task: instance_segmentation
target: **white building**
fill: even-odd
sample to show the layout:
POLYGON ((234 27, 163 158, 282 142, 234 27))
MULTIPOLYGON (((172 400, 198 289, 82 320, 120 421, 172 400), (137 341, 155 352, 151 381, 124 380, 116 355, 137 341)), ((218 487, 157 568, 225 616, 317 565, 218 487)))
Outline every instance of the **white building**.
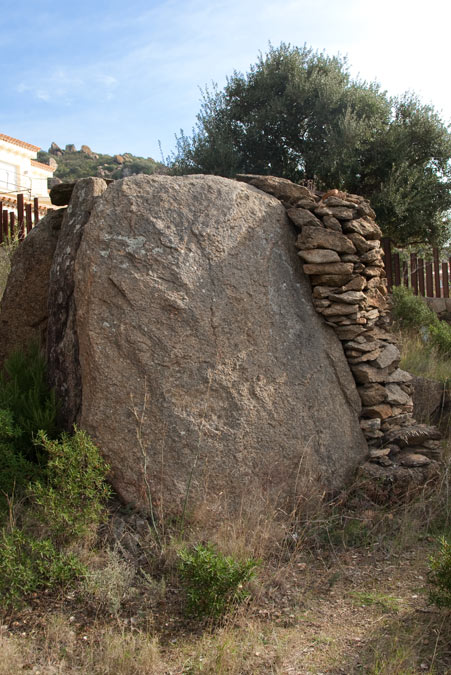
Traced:
POLYGON ((42 207, 50 206, 49 195, 47 185, 47 179, 53 176, 54 168, 37 161, 37 153, 40 148, 25 142, 0 133, 0 199, 3 203, 3 208, 14 208, 16 203, 16 194, 22 193, 26 202, 30 202, 37 196, 42 207))

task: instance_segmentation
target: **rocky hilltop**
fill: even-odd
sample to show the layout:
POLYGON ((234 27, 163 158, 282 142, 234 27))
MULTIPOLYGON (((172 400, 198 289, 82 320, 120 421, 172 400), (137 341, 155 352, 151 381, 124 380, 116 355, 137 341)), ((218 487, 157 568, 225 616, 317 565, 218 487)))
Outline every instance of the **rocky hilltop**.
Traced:
POLYGON ((53 141, 47 152, 41 151, 37 154, 39 161, 48 164, 54 168, 54 176, 50 181, 50 187, 64 181, 71 181, 90 176, 96 176, 108 179, 117 179, 141 173, 150 175, 155 173, 160 174, 167 173, 167 168, 161 163, 150 157, 146 158, 137 156, 127 152, 122 154, 110 155, 93 152, 89 146, 83 144, 78 151, 74 144, 67 144, 63 150, 53 141))

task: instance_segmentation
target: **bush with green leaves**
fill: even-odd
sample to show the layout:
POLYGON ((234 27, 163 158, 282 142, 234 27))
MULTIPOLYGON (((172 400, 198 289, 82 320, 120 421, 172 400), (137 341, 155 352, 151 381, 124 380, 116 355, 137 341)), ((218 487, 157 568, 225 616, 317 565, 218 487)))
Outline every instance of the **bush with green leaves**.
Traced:
POLYGON ((250 595, 245 585, 255 576, 255 571, 260 561, 251 558, 241 561, 237 560, 230 556, 226 556, 219 552, 211 543, 205 545, 199 544, 192 549, 184 548, 179 554, 178 571, 186 592, 187 602, 187 614, 199 618, 220 618, 230 607, 243 601, 250 595))
POLYGON ((0 375, 0 510, 4 510, 8 496, 21 494, 29 482, 39 477, 47 459, 44 447, 33 442, 39 430, 44 430, 48 436, 53 437, 57 434, 57 405, 54 392, 48 386, 44 359, 37 345, 30 346, 27 350, 14 352, 6 361, 4 368, 0 375))
MULTIPOLYGON (((41 430, 35 442, 42 445, 49 459, 39 478, 29 485, 27 491, 27 502, 21 514, 22 526, 5 527, 0 532, 0 598, 7 604, 18 604, 22 597, 40 588, 52 588, 67 584, 85 573, 84 567, 75 556, 64 551, 63 546, 83 536, 93 527, 97 526, 104 512, 105 502, 110 495, 110 489, 105 479, 108 468, 97 449, 85 432, 75 429, 74 435, 62 434, 59 440, 50 440, 41 430), (39 539, 30 533, 36 531, 38 527, 46 535, 39 539)), ((26 468, 16 465, 14 469, 19 476, 26 468)))
POLYGON ((20 449, 16 447, 17 440, 21 438, 23 431, 15 424, 13 416, 10 410, 0 408, 0 511, 4 511, 7 506, 8 498, 15 494, 22 494, 30 481, 38 478, 40 471, 38 465, 34 462, 30 461, 20 449))
POLYGON ((403 286, 395 286, 392 290, 392 298, 393 302, 392 311, 392 317, 400 327, 404 329, 425 328, 435 324, 439 321, 435 313, 430 309, 422 298, 413 294, 411 290, 403 286))
POLYGON ((419 329, 422 332, 425 345, 432 349, 435 349, 441 355, 445 357, 451 355, 451 326, 446 322, 439 319, 435 313, 430 309, 422 298, 413 294, 411 290, 403 286, 397 286, 393 288, 392 295, 393 301, 392 314, 393 318, 400 328, 407 330, 419 329))
POLYGON ((59 551, 50 539, 38 539, 17 528, 14 528, 10 531, 4 530, 0 532, 0 597, 5 605, 15 605, 19 604, 23 596, 43 588, 50 589, 66 585, 84 573, 84 567, 74 555, 59 551))
POLYGON ((67 541, 82 536, 94 525, 98 524, 104 514, 105 504, 112 491, 106 481, 106 477, 109 467, 102 458, 98 449, 84 431, 74 428, 74 435, 63 433, 58 440, 50 440, 43 431, 39 432, 36 442, 41 444, 48 457, 43 477, 31 485, 28 492, 31 499, 38 508, 36 514, 46 524, 53 536, 59 541, 67 541))
POLYGON ((451 327, 447 322, 438 320, 429 326, 429 333, 431 345, 436 348, 441 355, 448 358, 451 354, 451 327))
POLYGON ((72 435, 64 433, 58 438, 56 397, 47 384, 45 363, 38 347, 34 345, 27 350, 13 354, 6 362, 4 371, 0 375, 0 515, 9 522, 0 531, 0 599, 6 604, 17 604, 21 597, 32 591, 66 584, 84 573, 83 566, 74 555, 64 552, 64 546, 74 540, 84 536, 99 523, 104 513, 105 503, 110 495, 110 489, 106 482, 108 467, 86 433, 75 428, 72 435), (15 508, 18 497, 20 501, 20 509, 15 508))
POLYGON ((57 414, 58 408, 54 391, 48 385, 45 360, 37 344, 31 344, 28 349, 13 352, 5 361, 4 368, 0 375, 0 409, 6 409, 10 411, 17 426, 22 432, 16 439, 15 444, 31 461, 41 461, 40 449, 34 445, 33 440, 39 430, 44 430, 49 437, 55 437, 58 431, 57 422, 57 414))
POLYGON ((440 548, 436 556, 431 557, 429 561, 429 569, 428 580, 432 587, 429 594, 430 600, 439 607, 451 609, 451 541, 442 536, 440 543, 440 548))

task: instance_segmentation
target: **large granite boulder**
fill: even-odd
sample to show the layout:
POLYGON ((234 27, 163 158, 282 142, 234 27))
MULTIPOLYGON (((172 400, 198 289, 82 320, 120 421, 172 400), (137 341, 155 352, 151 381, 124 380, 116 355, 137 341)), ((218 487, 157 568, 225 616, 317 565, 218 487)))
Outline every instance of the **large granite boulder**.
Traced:
POLYGON ((49 279, 52 262, 64 213, 63 209, 49 212, 28 235, 13 253, 11 260, 11 269, 0 305, 0 368, 6 357, 16 349, 25 348, 31 342, 40 342, 44 349, 47 332, 49 279))
POLYGON ((92 435, 110 464, 113 485, 124 500, 146 507, 149 492, 171 512, 181 507, 190 483, 190 504, 204 500, 206 493, 240 495, 256 490, 294 501, 307 480, 324 491, 340 488, 368 452, 359 424, 360 400, 339 340, 312 308, 310 284, 304 275, 294 245, 296 234, 279 200, 250 186, 223 178, 202 176, 134 176, 111 184, 103 193, 91 182, 90 215, 73 235, 77 221, 76 186, 65 220, 52 272, 54 302, 49 305, 51 313, 48 350, 53 380, 62 398, 67 423, 74 421, 92 435))

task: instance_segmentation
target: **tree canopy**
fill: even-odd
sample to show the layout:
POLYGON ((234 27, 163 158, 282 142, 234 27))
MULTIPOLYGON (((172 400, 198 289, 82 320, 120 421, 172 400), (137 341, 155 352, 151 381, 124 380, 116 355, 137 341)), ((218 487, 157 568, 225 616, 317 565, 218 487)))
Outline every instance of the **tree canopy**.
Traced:
POLYGON ((196 126, 190 137, 181 132, 171 164, 175 173, 211 173, 230 177, 238 173, 272 174, 293 180, 314 179, 320 189, 336 188, 361 194, 370 199, 385 233, 401 245, 413 242, 443 243, 449 235, 451 200, 451 136, 447 126, 431 106, 424 105, 412 94, 392 99, 375 83, 368 83, 350 78, 346 59, 282 43, 278 48, 271 47, 266 55, 261 55, 247 74, 233 72, 222 92, 215 87, 205 90, 196 126))

